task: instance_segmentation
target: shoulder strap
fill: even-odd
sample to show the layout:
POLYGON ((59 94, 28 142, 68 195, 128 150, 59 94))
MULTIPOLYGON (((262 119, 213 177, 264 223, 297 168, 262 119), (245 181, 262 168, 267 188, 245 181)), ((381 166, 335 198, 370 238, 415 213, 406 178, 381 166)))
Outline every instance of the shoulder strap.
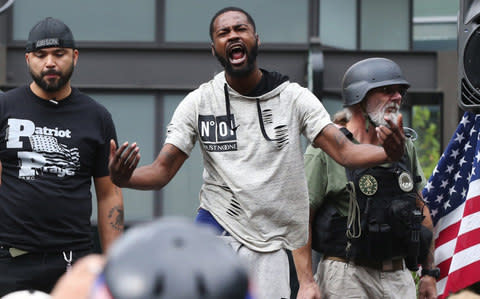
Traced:
MULTIPOLYGON (((354 138, 352 133, 346 128, 345 127, 341 127, 340 130, 349 140, 353 142, 354 138)), ((346 166, 345 169, 348 182, 349 181, 353 181, 353 170, 349 169, 346 166)))
POLYGON ((353 135, 347 128, 343 127, 341 127, 340 130, 348 139, 352 141, 354 140, 353 135))

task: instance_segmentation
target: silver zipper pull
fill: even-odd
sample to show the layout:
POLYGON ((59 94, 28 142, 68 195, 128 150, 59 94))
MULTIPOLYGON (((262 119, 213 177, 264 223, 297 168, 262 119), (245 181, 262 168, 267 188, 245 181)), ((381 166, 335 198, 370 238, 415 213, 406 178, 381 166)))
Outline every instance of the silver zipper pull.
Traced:
POLYGON ((63 253, 64 260, 65 260, 67 264, 66 266, 66 270, 67 272, 71 269, 72 265, 71 263, 72 261, 72 251, 69 251, 69 256, 67 259, 67 255, 64 250, 62 253, 63 253))

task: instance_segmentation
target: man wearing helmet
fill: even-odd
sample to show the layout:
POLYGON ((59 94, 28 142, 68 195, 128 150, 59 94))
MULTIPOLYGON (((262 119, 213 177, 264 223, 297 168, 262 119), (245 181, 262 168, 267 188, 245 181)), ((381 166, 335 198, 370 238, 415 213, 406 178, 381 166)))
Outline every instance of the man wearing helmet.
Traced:
MULTIPOLYGON (((404 156, 399 161, 361 170, 345 168, 334 161, 321 149, 310 145, 305 154, 305 163, 310 199, 310 227, 307 245, 293 252, 300 286, 297 298, 346 298, 353 295, 357 298, 416 298, 416 288, 410 270, 416 270, 422 263, 422 275, 419 285, 419 298, 436 298, 435 278, 439 273, 433 266, 433 246, 431 239, 432 222, 428 208, 421 199, 421 190, 426 182, 412 141, 407 138, 404 156), (312 274, 312 248, 323 255, 318 265, 316 275, 312 274), (421 241, 417 236, 422 235, 421 241)), ((384 58, 370 58, 355 63, 345 73, 342 84, 342 93, 345 109, 337 115, 338 123, 346 121, 341 131, 354 142, 376 145, 382 144, 375 133, 375 127, 386 124, 385 119, 395 120, 400 114, 400 105, 410 84, 405 80, 399 67, 395 62, 384 58)))

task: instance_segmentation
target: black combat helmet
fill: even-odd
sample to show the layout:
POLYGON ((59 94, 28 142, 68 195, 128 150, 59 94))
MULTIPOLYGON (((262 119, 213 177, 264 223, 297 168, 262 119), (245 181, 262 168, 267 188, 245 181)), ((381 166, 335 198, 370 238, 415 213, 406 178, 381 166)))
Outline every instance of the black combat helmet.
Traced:
POLYGON ((342 96, 344 103, 344 108, 361 102, 369 90, 378 87, 397 84, 406 86, 407 88, 411 86, 404 77, 400 68, 396 63, 389 59, 383 58, 369 58, 360 61, 352 65, 346 72, 342 81, 342 96))

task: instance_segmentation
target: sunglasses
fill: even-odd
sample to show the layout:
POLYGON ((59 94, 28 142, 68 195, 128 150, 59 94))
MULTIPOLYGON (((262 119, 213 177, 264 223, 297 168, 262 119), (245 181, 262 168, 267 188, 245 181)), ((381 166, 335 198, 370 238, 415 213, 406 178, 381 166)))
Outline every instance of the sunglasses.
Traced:
POLYGON ((378 87, 371 90, 375 92, 380 92, 386 95, 391 96, 397 93, 398 92, 403 98, 406 94, 407 90, 407 88, 403 86, 398 86, 390 85, 388 86, 378 87))

